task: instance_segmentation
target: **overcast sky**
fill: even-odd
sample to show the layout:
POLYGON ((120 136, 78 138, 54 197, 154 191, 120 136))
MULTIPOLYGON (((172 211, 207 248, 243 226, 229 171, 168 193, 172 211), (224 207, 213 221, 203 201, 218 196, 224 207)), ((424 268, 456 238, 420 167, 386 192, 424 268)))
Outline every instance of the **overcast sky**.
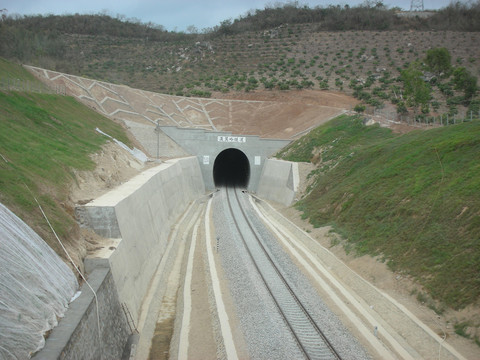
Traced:
MULTIPOLYGON (((0 9, 6 8, 9 15, 18 14, 22 15, 51 14, 63 15, 68 14, 92 14, 104 12, 113 17, 123 15, 127 18, 136 18, 145 23, 150 22, 163 26, 170 31, 185 31, 189 25, 194 25, 198 30, 219 25, 222 20, 233 19, 245 14, 250 10, 263 9, 268 5, 283 3, 287 1, 267 0, 74 0, 0 0, 0 9)), ((308 5, 309 7, 347 4, 351 6, 362 4, 364 0, 343 1, 339 0, 298 0, 299 5, 308 5)), ((447 6, 452 0, 423 0, 425 9, 438 9, 447 6)), ((384 4, 389 7, 399 7, 406 10, 410 10, 411 0, 383 0, 384 4)))

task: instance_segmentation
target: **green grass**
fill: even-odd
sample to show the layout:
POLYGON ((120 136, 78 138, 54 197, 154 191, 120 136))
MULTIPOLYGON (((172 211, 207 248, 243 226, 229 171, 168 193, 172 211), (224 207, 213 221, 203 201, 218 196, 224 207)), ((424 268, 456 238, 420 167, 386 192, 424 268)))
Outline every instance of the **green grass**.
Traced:
POLYGON ((311 131, 308 135, 293 143, 281 150, 278 155, 287 160, 301 162, 311 162, 314 149, 325 148, 322 154, 323 162, 331 160, 338 160, 361 148, 371 145, 375 141, 381 141, 388 137, 392 137, 390 130, 385 129, 378 127, 365 127, 360 117, 352 118, 345 115, 342 115, 329 122, 328 126, 321 126, 311 131))
POLYGON ((413 275, 429 292, 432 297, 454 308, 460 308, 478 300, 480 293, 480 121, 424 131, 418 131, 403 135, 394 135, 388 130, 377 126, 369 127, 364 126, 360 117, 342 116, 313 131, 279 154, 286 159, 297 161, 321 160, 318 165, 324 171, 318 171, 311 193, 296 205, 315 226, 331 224, 353 244, 358 254, 383 254, 392 269, 413 275), (325 148, 321 159, 313 157, 312 152, 319 147, 325 148), (326 161, 337 166, 322 166, 326 161))
POLYGON ((15 64, 0 57, 0 77, 3 78, 13 79, 27 81, 36 82, 41 85, 41 82, 37 80, 34 76, 19 65, 15 64))
POLYGON ((0 201, 28 223, 57 251, 57 245, 42 216, 35 202, 33 195, 38 199, 58 234, 64 239, 74 236, 76 226, 73 215, 73 210, 67 204, 68 188, 75 180, 72 169, 89 170, 95 166, 89 155, 99 150, 108 139, 95 131, 96 127, 125 143, 130 144, 121 126, 82 105, 70 97, 42 94, 7 92, 0 92, 0 201), (31 194, 26 186, 33 192, 31 194))

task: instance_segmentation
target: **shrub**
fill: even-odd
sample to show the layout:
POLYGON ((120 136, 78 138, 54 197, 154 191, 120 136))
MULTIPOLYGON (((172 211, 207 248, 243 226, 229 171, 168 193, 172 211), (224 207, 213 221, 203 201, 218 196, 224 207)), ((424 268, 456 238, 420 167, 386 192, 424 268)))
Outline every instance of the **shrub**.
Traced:
POLYGON ((422 103, 421 110, 423 114, 428 114, 430 112, 430 108, 429 103, 424 103, 423 105, 422 103))
POLYGON ((359 113, 363 113, 365 111, 366 107, 366 106, 362 104, 358 104, 354 107, 354 111, 359 113))
POLYGON ((398 102, 397 107, 397 113, 400 114, 404 114, 408 113, 408 110, 404 102, 403 101, 399 101, 401 102, 398 102))
POLYGON ((477 84, 477 79, 475 76, 471 75, 469 71, 463 67, 459 67, 454 70, 453 75, 453 81, 456 90, 460 90, 463 91, 467 100, 471 99, 476 93, 478 89, 477 84))
POLYGON ((360 89, 354 91, 353 96, 358 99, 361 100, 367 101, 371 99, 371 94, 367 92, 360 89))
POLYGON ((456 105, 460 105, 464 103, 465 101, 465 97, 463 96, 454 96, 456 97, 451 97, 447 99, 447 105, 449 106, 456 105))
POLYGON ((383 107, 383 102, 373 97, 371 97, 365 102, 370 105, 378 109, 383 107))
POLYGON ((374 95, 385 100, 389 98, 389 95, 385 92, 379 87, 377 87, 373 89, 372 92, 374 95))
POLYGON ((444 95, 449 96, 453 96, 453 91, 450 83, 440 83, 437 85, 440 90, 444 95))
POLYGON ((303 86, 301 87, 307 88, 311 88, 315 85, 314 84, 312 81, 308 80, 303 80, 301 84, 303 86))
POLYGON ((467 111, 467 112, 470 117, 470 111, 474 117, 480 117, 480 99, 476 99, 471 101, 467 111))
POLYGON ((427 50, 425 61, 430 70, 437 74, 443 73, 448 76, 451 68, 451 56, 449 52, 446 48, 442 47, 443 48, 435 48, 427 50))

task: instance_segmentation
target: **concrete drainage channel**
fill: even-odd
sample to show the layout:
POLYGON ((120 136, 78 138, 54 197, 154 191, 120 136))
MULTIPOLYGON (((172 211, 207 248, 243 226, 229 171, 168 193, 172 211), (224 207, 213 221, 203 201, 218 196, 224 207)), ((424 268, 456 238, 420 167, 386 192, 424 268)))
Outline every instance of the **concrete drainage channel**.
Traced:
MULTIPOLYGON (((183 240, 189 244, 185 249, 183 256, 182 277, 178 284, 177 303, 177 309, 174 327, 169 349, 169 359, 208 358, 219 358, 238 359, 224 299, 228 290, 222 288, 222 276, 218 261, 216 244, 211 227, 211 204, 213 196, 208 196, 208 203, 205 197, 199 203, 200 208, 191 219, 187 237, 183 240)), ((157 346, 153 338, 150 355, 150 359, 163 359, 162 354, 155 354, 151 351, 157 346)), ((136 357, 136 359, 143 359, 143 357, 136 357)))
POLYGON ((140 326, 141 334, 138 341, 124 358, 137 360, 154 359, 221 358, 238 359, 222 295, 221 282, 218 274, 219 270, 215 260, 216 244, 210 228, 211 214, 210 206, 212 193, 192 203, 173 229, 170 241, 173 245, 165 255, 165 262, 160 265, 154 280, 148 307, 141 319, 145 319, 140 326), (166 282, 161 280, 167 278, 166 282))
POLYGON ((207 196, 192 203, 175 226, 172 232, 170 242, 172 246, 165 255, 166 261, 160 264, 151 287, 151 296, 148 296, 146 302, 149 302, 141 318, 143 322, 140 339, 135 351, 135 359, 164 359, 171 358, 170 349, 170 343, 176 343, 178 337, 174 332, 174 327, 178 321, 176 314, 183 312, 182 292, 180 288, 185 276, 187 262, 192 244, 196 241, 198 222, 204 212, 207 196))

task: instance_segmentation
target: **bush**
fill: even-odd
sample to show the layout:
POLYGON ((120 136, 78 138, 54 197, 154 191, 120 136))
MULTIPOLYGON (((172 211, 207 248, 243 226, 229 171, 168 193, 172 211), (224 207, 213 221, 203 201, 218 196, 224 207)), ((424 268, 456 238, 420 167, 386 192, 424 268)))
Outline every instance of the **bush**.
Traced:
POLYGON ((422 103, 421 110, 423 114, 428 114, 430 111, 430 107, 428 103, 424 103, 423 105, 422 103))
POLYGON ((362 104, 358 104, 354 107, 354 111, 358 113, 362 113, 366 110, 366 106, 362 104))
POLYGON ((365 91, 361 90, 356 90, 355 92, 354 90, 353 96, 358 99, 361 100, 367 101, 371 99, 371 94, 365 91))
POLYGON ((442 47, 443 48, 435 48, 427 50, 426 59, 425 57, 425 62, 431 71, 437 74, 443 73, 448 76, 451 68, 451 56, 448 50, 442 47))
POLYGON ((451 97, 447 99, 447 105, 449 106, 456 105, 460 105, 464 103, 465 101, 465 97, 463 96, 454 96, 456 97, 451 97))
POLYGON ((397 113, 400 114, 404 114, 408 113, 408 110, 404 102, 403 101, 399 101, 401 102, 398 102, 397 107, 397 113))
POLYGON ((465 67, 459 67, 454 70, 453 75, 453 81, 456 90, 463 91, 467 100, 471 99, 476 93, 478 89, 477 84, 477 78, 471 74, 465 67))
POLYGON ((440 83, 437 85, 440 90, 444 95, 449 96, 453 96, 453 91, 450 83, 440 83))
POLYGON ((476 99, 471 101, 467 111, 468 116, 470 116, 470 111, 474 117, 480 117, 480 99, 476 99))
POLYGON ((378 109, 383 107, 384 103, 379 100, 373 97, 372 97, 366 101, 367 103, 368 104, 378 109))

